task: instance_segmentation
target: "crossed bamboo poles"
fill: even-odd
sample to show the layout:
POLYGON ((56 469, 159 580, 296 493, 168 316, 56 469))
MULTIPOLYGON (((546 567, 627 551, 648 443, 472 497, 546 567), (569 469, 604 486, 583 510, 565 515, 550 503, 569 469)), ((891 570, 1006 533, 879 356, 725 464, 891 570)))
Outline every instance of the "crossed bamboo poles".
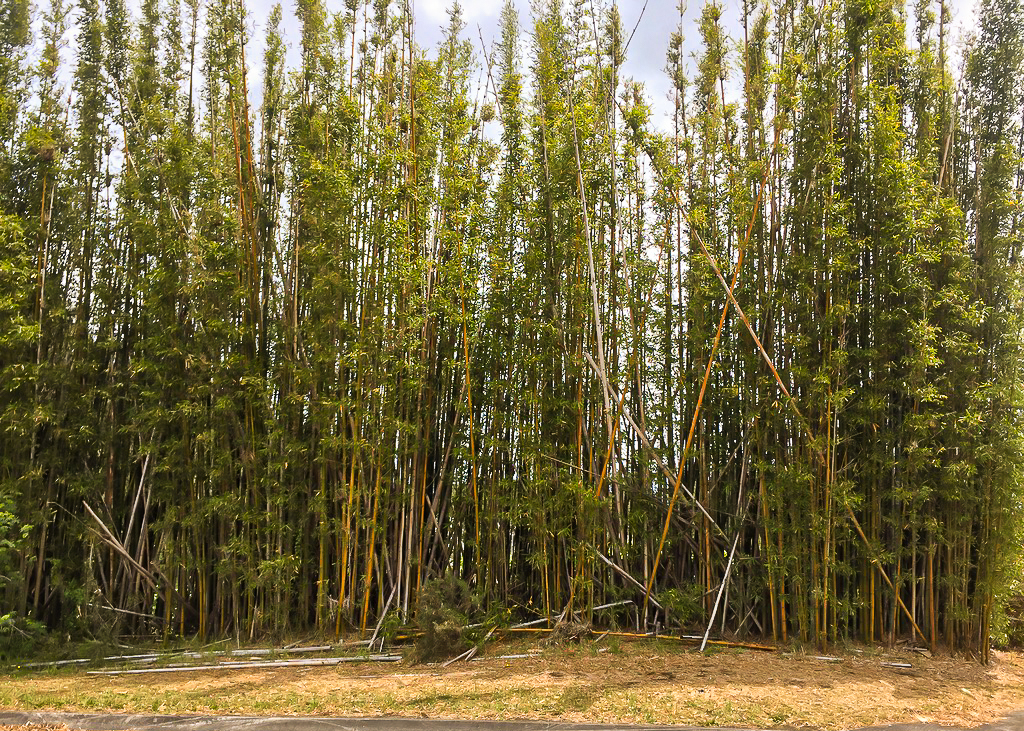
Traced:
MULTIPOLYGON (((809 446, 822 465, 827 467, 827 459, 818 446, 810 424, 801 411, 734 294, 747 247, 755 225, 771 166, 766 164, 730 283, 726 280, 674 188, 669 188, 674 205, 687 223, 689 231, 725 292, 726 300, 721 313, 685 444, 674 481, 673 489, 659 543, 645 589, 643 611, 645 617, 680 491, 684 491, 719 533, 725 535, 724 531, 690 490, 683 485, 683 472, 691 448, 708 383, 729 308, 733 308, 745 327, 808 438, 809 446)), ((867 549, 871 563, 892 591, 895 600, 919 637, 924 641, 928 641, 885 570, 845 495, 843 501, 848 518, 867 549)), ((618 400, 617 415, 625 416, 664 473, 668 472, 643 430, 624 409, 626 392, 624 388, 618 400)), ((595 363, 589 355, 585 354, 590 365, 601 379, 605 398, 612 394, 604 367, 603 348, 598 340, 600 363, 595 363)), ((596 497, 600 497, 608 466, 614 450, 613 441, 619 419, 615 417, 609 441, 609 445, 596 490, 596 497)), ((583 197, 584 222, 592 281, 592 288, 596 288, 585 201, 583 197)), ((583 180, 578 141, 574 139, 580 194, 584 195, 583 180)), ((648 148, 647 153, 657 176, 665 180, 657 156, 648 148)), ((782 126, 775 123, 775 135, 768 159, 772 159, 777 148, 782 126)), ((600 333, 600 317, 594 292, 594 316, 600 333)))
MULTIPOLYGON (((787 401, 803 427, 812 450, 822 464, 827 466, 826 458, 817 445, 809 423, 801 412, 794 398, 790 393, 741 307, 734 297, 733 290, 740 264, 734 273, 732 286, 727 285, 720 269, 697 231, 690 224, 692 233, 697 241, 703 254, 726 292, 727 302, 723 309, 722 322, 730 303, 740 318, 774 376, 787 401)), ((909 610, 906 606, 880 561, 848 501, 844 496, 843 500, 849 519, 868 550, 873 565, 893 592, 893 596, 914 629, 923 641, 928 641, 909 610)), ((649 597, 656 575, 657 567, 667 534, 673 507, 678 495, 686 453, 685 449, 680 466, 679 475, 662 536, 661 544, 657 553, 645 596, 645 605, 649 597)), ((711 359, 709 363, 701 393, 706 385, 711 359)), ((685 210, 677 202, 684 217, 690 222, 685 210)), ((694 422, 700 407, 699 402, 695 411, 694 422)), ((755 210, 751 220, 751 225, 757 213, 755 204, 755 210)))

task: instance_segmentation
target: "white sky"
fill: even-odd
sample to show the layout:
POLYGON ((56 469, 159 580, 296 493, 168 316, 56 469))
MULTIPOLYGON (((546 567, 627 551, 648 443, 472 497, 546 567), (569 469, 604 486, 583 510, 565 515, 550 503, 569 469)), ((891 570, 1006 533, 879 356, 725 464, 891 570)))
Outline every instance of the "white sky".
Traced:
MULTIPOLYGON (((617 3, 626 37, 637 28, 628 49, 623 78, 631 77, 644 85, 647 99, 652 108, 652 122, 663 131, 668 131, 671 106, 668 97, 669 83, 664 71, 669 38, 678 25, 678 0, 587 0, 599 9, 617 3)), ((280 1, 284 11, 283 29, 288 50, 288 69, 293 70, 298 66, 298 24, 294 14, 296 0, 246 0, 249 17, 250 43, 246 51, 250 69, 249 86, 253 113, 259 108, 262 87, 261 71, 266 22, 272 7, 280 1)), ((499 19, 504 0, 461 0, 466 27, 463 35, 474 47, 478 64, 484 64, 480 37, 490 50, 499 36, 499 19)), ((448 21, 448 9, 452 0, 412 0, 416 21, 416 43, 430 55, 434 55, 448 21)), ((953 19, 953 58, 955 70, 960 37, 974 28, 976 0, 947 0, 953 19)), ((683 25, 685 43, 692 56, 699 51, 699 35, 695 21, 705 0, 688 0, 683 25)), ((739 19, 742 0, 720 0, 725 8, 724 24, 735 41, 742 35, 739 19)), ((68 45, 63 49, 65 85, 69 89, 73 63, 74 39, 77 29, 72 15, 67 36, 68 45)), ((521 36, 525 41, 532 29, 531 0, 514 0, 520 15, 521 36)), ((30 61, 34 64, 41 49, 41 21, 38 12, 35 24, 35 48, 30 61)), ((336 12, 344 8, 344 0, 326 0, 328 12, 336 12)), ((138 17, 139 0, 128 0, 129 6, 138 17)), ((40 13, 48 4, 47 0, 35 0, 40 13)), ((71 2, 73 12, 77 10, 77 3, 71 2)), ((360 6, 367 0, 359 0, 360 6)))
MULTIPOLYGON (((667 97, 669 82, 663 71, 670 35, 678 26, 678 0, 621 0, 617 1, 626 38, 636 25, 635 35, 628 50, 624 76, 631 76, 645 86, 647 98, 653 109, 653 123, 667 131, 671 107, 667 97)), ((293 69, 298 60, 295 51, 297 23, 294 17, 294 0, 248 0, 253 43, 249 51, 250 64, 254 71, 259 70, 266 19, 275 2, 280 1, 285 11, 284 28, 289 49, 289 64, 293 69)), ((499 35, 499 21, 503 0, 461 0, 466 28, 463 36, 472 42, 479 63, 483 64, 480 36, 490 49, 499 35)), ((442 29, 447 26, 450 0, 411 0, 416 20, 416 43, 432 56, 442 38, 442 29)), ((953 19, 954 46, 965 30, 973 29, 975 0, 948 0, 953 19)), ((689 0, 684 17, 683 31, 686 46, 696 53, 699 46, 699 34, 695 23, 704 0, 689 0)), ((724 4, 726 29, 738 39, 741 34, 739 20, 742 0, 720 0, 724 4)), ((530 0, 515 0, 520 18, 521 32, 525 37, 531 30, 530 0)), ((343 0, 326 0, 329 13, 343 8, 343 0)), ((250 88, 258 91, 260 84, 257 71, 250 80, 250 88)), ((593 0, 596 7, 606 7, 614 0, 593 0)))

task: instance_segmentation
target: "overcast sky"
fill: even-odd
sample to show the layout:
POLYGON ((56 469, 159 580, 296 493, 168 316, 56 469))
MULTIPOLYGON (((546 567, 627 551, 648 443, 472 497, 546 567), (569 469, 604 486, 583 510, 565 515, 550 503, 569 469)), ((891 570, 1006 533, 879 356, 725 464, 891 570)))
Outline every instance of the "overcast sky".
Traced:
MULTIPOLYGON (((636 28, 627 55, 625 74, 644 84, 654 115, 653 123, 667 130, 670 107, 667 99, 668 83, 663 71, 670 33, 678 26, 678 0, 617 0, 626 37, 636 28)), ((462 0, 463 16, 466 23, 465 38, 473 43, 480 64, 482 59, 480 35, 489 50, 499 35, 499 17, 504 0, 462 0)), ((261 67, 255 60, 261 58, 266 19, 274 4, 280 1, 285 11, 285 31, 289 48, 290 67, 294 68, 298 60, 295 51, 297 32, 293 0, 248 0, 253 43, 249 56, 253 70, 261 67)), ((443 28, 447 26, 450 0, 412 0, 416 23, 416 43, 433 57, 440 42, 443 28)), ((954 42, 966 30, 973 29, 975 0, 950 0, 950 8, 953 16, 954 42)), ((689 0, 684 17, 683 32, 687 47, 695 51, 700 43, 695 21, 704 0, 689 0)), ((724 6, 727 31, 738 37, 741 0, 721 0, 724 6)), ((526 35, 531 27, 530 0, 515 0, 520 16, 521 32, 526 35)), ((326 0, 329 13, 343 8, 343 0, 326 0)), ((250 87, 258 92, 259 74, 254 72, 250 87)), ((613 0, 595 0, 596 7, 607 7, 613 0)))

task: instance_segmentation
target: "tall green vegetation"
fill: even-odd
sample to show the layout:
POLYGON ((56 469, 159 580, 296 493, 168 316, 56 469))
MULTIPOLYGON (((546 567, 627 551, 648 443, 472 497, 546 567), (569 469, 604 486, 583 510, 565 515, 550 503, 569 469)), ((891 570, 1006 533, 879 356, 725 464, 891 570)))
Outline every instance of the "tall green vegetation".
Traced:
POLYGON ((320 0, 270 12, 258 58, 242 2, 143 1, 136 17, 118 0, 47 4, 32 64, 29 4, 3 0, 0 24, 0 616, 15 613, 72 631, 259 638, 309 630, 333 635, 370 630, 389 612, 412 625, 425 583, 441 576, 465 581, 484 611, 507 609, 522 619, 571 617, 660 627, 699 626, 805 643, 917 641, 986 653, 1017 555, 1023 439, 1020 431, 1023 10, 1018 0, 984 0, 959 81, 951 71, 948 3, 844 0, 747 0, 736 23, 720 2, 699 7, 694 39, 673 32, 665 59, 671 118, 653 115, 649 90, 626 76, 630 34, 614 4, 543 0, 525 18, 506 0, 496 43, 477 59, 456 3, 437 49, 418 47, 411 2, 347 0, 337 12, 320 0), (297 15, 297 66, 289 69, 282 29, 289 9, 297 15))

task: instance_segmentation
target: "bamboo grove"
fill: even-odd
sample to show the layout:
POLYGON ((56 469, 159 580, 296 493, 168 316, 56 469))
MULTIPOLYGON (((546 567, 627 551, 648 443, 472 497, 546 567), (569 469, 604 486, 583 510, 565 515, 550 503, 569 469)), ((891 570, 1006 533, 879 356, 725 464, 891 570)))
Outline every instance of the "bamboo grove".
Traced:
POLYGON ((980 0, 976 37, 954 58, 948 0, 743 0, 737 24, 713 0, 698 9, 698 37, 671 36, 662 89, 646 89, 624 74, 631 36, 613 3, 538 0, 528 9, 504 8, 499 38, 471 42, 457 7, 437 49, 419 48, 410 2, 301 0, 268 16, 258 58, 242 0, 143 0, 134 15, 122 0, 54 0, 34 10, 27 0, 0 0, 0 616, 32 618, 73 633, 115 631, 248 638, 314 631, 333 636, 371 629, 386 615, 411 624, 425 583, 444 576, 464 579, 493 618, 551 618, 632 599, 596 620, 666 628, 697 626, 800 643, 916 641, 985 653, 1003 599, 1014 587, 1021 515, 1021 291, 1024 8, 1019 0, 980 0), (295 12, 297 64, 289 68, 282 27, 295 12), (652 115, 649 98, 668 93, 674 110, 667 124, 652 115))

